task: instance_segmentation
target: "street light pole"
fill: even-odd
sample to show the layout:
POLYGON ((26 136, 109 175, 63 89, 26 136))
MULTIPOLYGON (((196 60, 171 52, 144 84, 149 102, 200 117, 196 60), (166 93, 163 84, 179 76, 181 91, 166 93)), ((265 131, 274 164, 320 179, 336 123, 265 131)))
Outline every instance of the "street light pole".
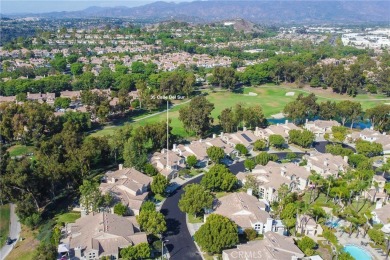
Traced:
POLYGON ((164 250, 164 242, 168 242, 170 240, 164 240, 162 236, 161 237, 161 247, 162 245, 161 252, 161 260, 163 260, 164 250))

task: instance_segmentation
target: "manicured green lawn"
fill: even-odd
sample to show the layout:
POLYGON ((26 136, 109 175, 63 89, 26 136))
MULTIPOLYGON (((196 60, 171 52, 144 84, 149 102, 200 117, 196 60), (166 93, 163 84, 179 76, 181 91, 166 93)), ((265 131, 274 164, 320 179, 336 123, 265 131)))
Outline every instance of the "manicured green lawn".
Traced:
POLYGON ((0 247, 2 247, 5 243, 7 236, 8 238, 10 223, 10 208, 9 204, 5 205, 0 205, 0 247))
POLYGON ((9 152, 11 157, 25 155, 29 153, 33 153, 35 150, 33 146, 18 145, 14 145, 8 149, 9 152))
MULTIPOLYGON (((305 95, 308 95, 309 91, 296 88, 271 85, 264 85, 266 86, 254 87, 248 87, 243 89, 243 93, 235 93, 228 91, 219 91, 215 92, 207 91, 207 99, 214 104, 215 108, 212 112, 212 116, 214 119, 214 124, 218 124, 218 116, 222 110, 229 107, 233 107, 238 103, 242 103, 249 106, 256 105, 261 105, 265 116, 269 118, 270 116, 281 112, 286 104, 296 99, 300 92, 305 95), (286 96, 286 92, 295 92, 295 96, 286 96), (248 96, 249 91, 258 94, 255 96, 248 96)), ((387 97, 380 95, 358 95, 357 98, 352 98, 346 95, 341 95, 329 92, 324 92, 324 94, 317 94, 318 100, 320 102, 329 100, 336 101, 340 101, 348 99, 361 102, 363 109, 366 109, 382 103, 389 103, 390 99, 378 101, 374 99, 383 99, 387 97)), ((179 109, 183 106, 178 106, 169 111, 170 124, 173 128, 172 133, 185 138, 193 136, 185 131, 183 125, 179 119, 179 109)), ((166 120, 166 113, 163 113, 132 123, 135 126, 140 125, 144 125, 148 123, 166 120)), ((95 136, 109 135, 113 133, 117 127, 109 127, 91 134, 95 136)))
POLYGON ((57 223, 73 223, 82 216, 80 212, 69 212, 67 213, 61 214, 56 216, 56 219, 57 223))

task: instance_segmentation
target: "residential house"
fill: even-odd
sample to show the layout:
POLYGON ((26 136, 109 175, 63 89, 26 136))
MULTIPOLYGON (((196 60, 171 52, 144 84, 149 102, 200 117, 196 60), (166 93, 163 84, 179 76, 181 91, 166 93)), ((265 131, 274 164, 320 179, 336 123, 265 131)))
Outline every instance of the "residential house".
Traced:
POLYGON ((346 155, 345 157, 333 155, 329 153, 322 153, 314 152, 307 155, 303 155, 303 159, 307 161, 307 165, 305 167, 310 171, 314 171, 324 177, 331 175, 337 177, 340 172, 345 172, 348 167, 348 158, 346 155))
MULTIPOLYGON (((239 228, 239 233, 243 233, 245 229, 251 228, 255 230, 259 234, 269 231, 279 232, 284 235, 285 230, 285 226, 275 226, 276 221, 272 219, 267 211, 268 207, 266 204, 250 194, 243 192, 238 192, 229 194, 218 199, 214 204, 213 209, 213 213, 225 216, 236 223, 239 228)), ((204 217, 207 218, 208 214, 204 217)))
POLYGON ((296 246, 293 239, 289 237, 283 236, 276 233, 270 232, 266 232, 264 235, 264 239, 260 240, 251 241, 246 244, 237 245, 237 248, 225 250, 223 250, 222 255, 222 260, 238 260, 236 259, 245 260, 257 259, 268 260, 293 260, 300 259, 304 257, 304 253, 296 246))
POLYGON ((100 259, 101 257, 105 256, 112 257, 109 259, 119 259, 120 249, 130 246, 148 242, 147 239, 146 233, 141 232, 136 221, 135 217, 124 217, 114 214, 103 212, 95 214, 91 214, 85 217, 75 220, 77 222, 68 224, 65 231, 66 236, 61 242, 69 248, 71 259, 90 260, 100 259))
POLYGON ((285 163, 281 164, 270 161, 267 165, 263 166, 262 165, 258 165, 253 169, 251 173, 245 173, 241 172, 237 174, 237 177, 242 184, 245 184, 247 175, 250 175, 255 177, 259 184, 259 197, 265 199, 269 202, 278 201, 278 190, 283 184, 287 184, 290 191, 303 191, 308 185, 309 181, 310 171, 304 167, 297 165, 293 163, 285 163))
POLYGON ((178 171, 181 169, 185 167, 185 159, 179 156, 173 151, 165 149, 161 149, 163 150, 160 152, 156 152, 151 156, 149 160, 152 165, 162 174, 169 180, 170 180, 177 177, 178 175, 178 171))
POLYGON ((317 223, 311 216, 305 215, 297 215, 296 230, 297 233, 301 233, 302 235, 313 236, 321 236, 323 231, 323 229, 320 224, 317 223))
POLYGON ((44 103, 45 102, 49 104, 54 104, 55 98, 55 93, 47 93, 45 94, 40 92, 38 93, 33 93, 27 92, 27 94, 26 99, 32 101, 36 101, 40 103, 44 103))
POLYGON ((133 168, 123 168, 121 163, 118 170, 112 172, 110 171, 106 173, 104 177, 104 181, 100 185, 100 189, 103 194, 109 194, 113 197, 116 202, 120 202, 128 207, 130 215, 138 215, 141 207, 143 203, 147 197, 149 188, 152 181, 152 178, 140 172, 133 168))
POLYGON ((16 100, 16 96, 0 96, 0 103, 10 102, 14 102, 15 104, 16 100))
POLYGON ((374 224, 381 224, 385 225, 390 223, 390 204, 386 204, 385 206, 376 209, 371 212, 372 214, 372 220, 374 224))
POLYGON ((264 129, 256 127, 254 134, 256 136, 262 139, 269 140, 269 136, 274 135, 281 135, 287 142, 289 135, 289 131, 294 130, 302 130, 294 124, 293 123, 289 123, 287 119, 284 124, 280 124, 272 125, 264 129))
POLYGON ((233 133, 227 134, 221 133, 221 136, 222 140, 232 147, 234 148, 237 144, 243 144, 248 150, 248 151, 252 149, 252 145, 256 140, 260 139, 259 137, 255 136, 253 132, 248 130, 247 131, 245 127, 244 130, 233 133))
POLYGON ((375 142, 381 144, 382 144, 384 154, 390 154, 390 135, 388 135, 384 132, 383 134, 378 131, 373 130, 369 128, 365 129, 360 132, 355 132, 349 135, 350 138, 351 136, 352 141, 356 141, 356 140, 360 139, 371 142, 375 142))
POLYGON ((385 190, 386 179, 381 175, 374 175, 371 183, 371 187, 367 190, 364 193, 365 198, 366 198, 372 202, 378 203, 382 204, 386 202, 388 198, 388 196, 385 190))
POLYGON ((81 91, 69 91, 68 90, 60 92, 60 97, 65 98, 69 98, 73 101, 80 100, 81 98, 81 91))
POLYGON ((306 122, 304 126, 304 128, 310 131, 316 135, 317 136, 323 136, 327 133, 331 134, 332 132, 332 127, 335 126, 340 126, 340 123, 336 122, 338 121, 330 120, 318 120, 310 121, 306 120, 306 122))

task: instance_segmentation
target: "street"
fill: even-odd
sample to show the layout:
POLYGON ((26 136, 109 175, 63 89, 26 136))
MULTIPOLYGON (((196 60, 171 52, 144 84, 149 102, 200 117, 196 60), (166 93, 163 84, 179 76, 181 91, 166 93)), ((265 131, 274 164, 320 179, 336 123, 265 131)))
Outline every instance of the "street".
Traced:
POLYGON ((19 220, 15 213, 15 205, 11 203, 10 208, 10 222, 11 220, 10 228, 10 232, 9 236, 13 242, 11 245, 5 245, 1 248, 0 253, 0 260, 4 260, 6 257, 11 251, 15 245, 18 240, 20 235, 21 227, 19 220))

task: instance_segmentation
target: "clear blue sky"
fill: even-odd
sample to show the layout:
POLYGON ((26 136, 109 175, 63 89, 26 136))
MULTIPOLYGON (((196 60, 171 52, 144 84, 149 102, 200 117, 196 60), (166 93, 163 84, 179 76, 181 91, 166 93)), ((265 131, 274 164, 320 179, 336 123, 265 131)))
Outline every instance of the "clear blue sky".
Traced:
MULTIPOLYGON (((22 1, 18 0, 0 0, 0 12, 4 14, 11 13, 41 13, 55 11, 70 11, 81 10, 91 6, 99 6, 103 7, 112 6, 127 6, 132 7, 150 3, 157 1, 149 0, 132 0, 128 1, 118 0, 98 0, 84 1, 70 0, 66 1, 62 0, 43 0, 39 1, 33 0, 26 0, 22 1)), ((175 0, 175 2, 184 1, 182 0, 175 0)))

